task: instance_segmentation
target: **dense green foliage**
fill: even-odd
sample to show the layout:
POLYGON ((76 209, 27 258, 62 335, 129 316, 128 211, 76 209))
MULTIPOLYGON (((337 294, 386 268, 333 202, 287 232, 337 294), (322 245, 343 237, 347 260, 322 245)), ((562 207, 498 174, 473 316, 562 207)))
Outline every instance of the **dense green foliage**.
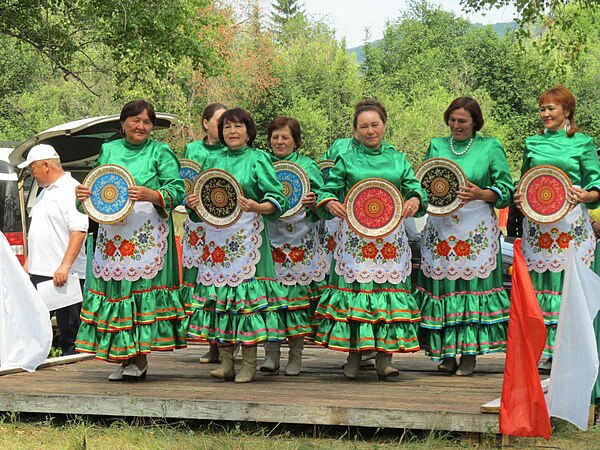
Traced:
MULTIPOLYGON (((522 22, 535 32, 527 36, 511 32, 500 34, 491 26, 479 27, 423 0, 412 0, 406 12, 388 24, 377 46, 366 44, 361 65, 325 23, 303 14, 301 1, 275 1, 264 10, 258 0, 230 1, 176 0, 177 9, 154 0, 141 4, 126 0, 118 3, 88 0, 47 2, 0 0, 0 140, 19 140, 57 124, 85 116, 117 113, 124 102, 137 97, 149 98, 159 109, 180 115, 180 124, 166 137, 175 148, 202 136, 198 116, 204 104, 216 101, 250 110, 260 128, 258 144, 266 148, 264 131, 269 121, 278 114, 296 117, 302 123, 304 143, 301 151, 318 158, 336 138, 350 136, 353 104, 362 97, 377 97, 388 107, 389 119, 387 139, 409 155, 411 162, 418 165, 430 138, 449 133, 441 115, 452 98, 470 94, 481 102, 485 116, 484 134, 497 136, 504 144, 513 170, 518 170, 524 137, 539 131, 536 100, 542 91, 560 82, 570 88, 578 99, 577 119, 583 131, 600 138, 600 10, 584 1, 518 2, 522 22), (554 27, 557 16, 570 27, 554 27), (528 8, 537 3, 535 21, 528 8), (549 15, 539 15, 549 5, 549 15)), ((505 1, 466 1, 462 3, 476 9, 505 1)))

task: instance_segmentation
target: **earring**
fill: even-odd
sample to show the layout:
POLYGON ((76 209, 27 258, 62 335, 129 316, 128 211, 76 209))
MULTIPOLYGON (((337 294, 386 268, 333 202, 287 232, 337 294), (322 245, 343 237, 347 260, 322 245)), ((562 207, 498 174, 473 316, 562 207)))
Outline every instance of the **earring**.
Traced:
POLYGON ((572 126, 571 128, 571 124, 570 119, 567 119, 567 122, 565 124, 565 128, 564 128, 567 134, 570 133, 572 126))

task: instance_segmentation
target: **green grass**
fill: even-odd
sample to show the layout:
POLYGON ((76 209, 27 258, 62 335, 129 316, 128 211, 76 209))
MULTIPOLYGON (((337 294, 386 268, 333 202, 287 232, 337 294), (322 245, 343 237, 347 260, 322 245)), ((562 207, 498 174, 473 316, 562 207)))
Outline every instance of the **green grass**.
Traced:
MULTIPOLYGON (((80 417, 22 416, 7 414, 0 417, 0 448, 13 449, 213 449, 303 450, 324 449, 367 449, 400 448, 416 449, 435 448, 498 448, 499 441, 496 435, 484 435, 481 443, 463 441, 460 435, 455 433, 425 432, 337 427, 322 427, 279 425, 259 425, 246 423, 169 422, 146 419, 111 419, 92 417, 80 417)), ((560 421, 550 442, 546 442, 542 439, 518 439, 513 442, 513 448, 541 448, 584 449, 600 448, 600 428, 596 427, 587 432, 580 431, 568 424, 560 421)))

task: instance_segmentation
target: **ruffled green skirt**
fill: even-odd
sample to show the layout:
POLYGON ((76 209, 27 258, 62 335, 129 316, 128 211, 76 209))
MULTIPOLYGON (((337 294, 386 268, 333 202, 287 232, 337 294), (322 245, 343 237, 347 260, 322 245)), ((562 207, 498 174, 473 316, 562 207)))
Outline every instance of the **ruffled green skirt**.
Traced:
POLYGON ((420 313, 410 287, 410 277, 403 283, 398 284, 384 283, 348 283, 336 273, 333 262, 329 278, 329 285, 325 290, 319 302, 315 313, 320 321, 315 338, 316 343, 334 350, 350 352, 375 350, 389 353, 400 352, 412 352, 420 350, 417 336, 420 313))
POLYGON ((170 233, 168 243, 169 247, 162 268, 153 279, 140 279, 133 282, 125 280, 119 281, 92 277, 89 281, 89 291, 85 292, 81 314, 81 324, 77 336, 76 351, 95 354, 97 359, 115 362, 124 361, 139 354, 146 354, 153 350, 169 350, 186 347, 186 324, 184 307, 180 298, 179 288, 178 261, 173 239, 170 233))
POLYGON ((218 287, 199 284, 194 287, 191 302, 191 312, 187 332, 189 340, 205 340, 226 344, 254 345, 263 341, 281 341, 289 337, 301 336, 310 334, 310 297, 305 289, 300 291, 296 286, 288 287, 276 281, 266 227, 262 234, 263 241, 260 249, 261 259, 257 264, 255 277, 245 281, 236 287, 226 286, 218 287))
POLYGON ((414 294, 421 311, 420 340, 428 356, 435 360, 454 357, 460 354, 477 355, 501 351, 505 351, 509 313, 509 299, 502 286, 501 255, 497 256, 497 267, 486 279, 476 278, 468 281, 463 279, 451 280, 436 280, 426 277, 420 270, 418 274, 417 288, 414 294))

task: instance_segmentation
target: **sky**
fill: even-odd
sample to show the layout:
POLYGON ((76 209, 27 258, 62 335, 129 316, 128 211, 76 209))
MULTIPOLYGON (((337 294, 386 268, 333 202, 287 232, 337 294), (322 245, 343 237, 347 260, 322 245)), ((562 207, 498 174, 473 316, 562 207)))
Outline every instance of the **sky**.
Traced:
MULTIPOLYGON (((365 35, 365 28, 369 29, 371 37, 369 40, 376 40, 382 37, 386 21, 392 21, 398 18, 402 12, 407 10, 409 0, 300 0, 304 5, 305 12, 309 15, 325 20, 336 32, 336 38, 345 38, 347 47, 352 48, 363 44, 365 35)), ((430 0, 432 4, 439 5, 443 9, 454 13, 475 23, 490 24, 501 22, 511 22, 514 18, 514 8, 510 7, 489 10, 485 15, 471 13, 467 14, 462 11, 459 0, 430 0)))

